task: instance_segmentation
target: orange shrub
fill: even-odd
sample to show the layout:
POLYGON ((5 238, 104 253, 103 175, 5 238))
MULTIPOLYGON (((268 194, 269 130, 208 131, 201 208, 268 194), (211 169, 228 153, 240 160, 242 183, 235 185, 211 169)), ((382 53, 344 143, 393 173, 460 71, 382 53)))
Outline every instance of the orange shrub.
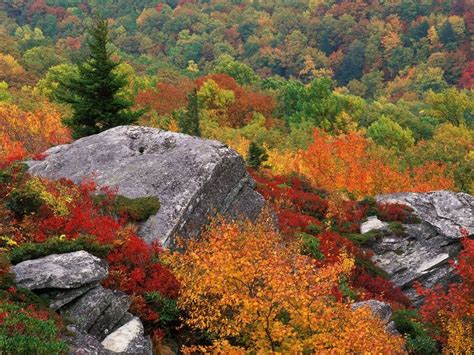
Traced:
POLYGON ((25 156, 39 153, 54 145, 66 143, 71 140, 70 134, 68 129, 62 125, 60 112, 51 104, 45 103, 41 108, 32 112, 25 111, 13 104, 0 105, 0 162, 9 161, 24 158, 25 156))
POLYGON ((269 221, 262 221, 255 225, 249 222, 233 223, 214 223, 204 234, 202 240, 188 242, 185 253, 175 253, 170 256, 175 274, 182 285, 181 294, 178 304, 187 316, 183 321, 193 329, 206 332, 213 341, 213 347, 194 347, 185 351, 222 351, 226 353, 240 353, 244 351, 259 353, 361 353, 369 351, 376 353, 403 353, 403 340, 386 332, 381 321, 367 309, 352 311, 349 304, 338 301, 330 295, 341 279, 353 270, 354 260, 343 253, 334 264, 320 267, 309 257, 299 254, 300 245, 284 243, 269 221))
POLYGON ((289 168, 296 171, 305 176, 317 187, 330 191, 347 191, 358 197, 393 192, 409 191, 424 192, 439 189, 454 189, 454 183, 446 167, 429 161, 424 165, 418 168, 401 172, 386 164, 379 158, 372 155, 368 149, 368 141, 362 134, 355 132, 337 136, 332 136, 322 130, 314 129, 314 140, 307 150, 298 152, 293 159, 289 160, 289 168))

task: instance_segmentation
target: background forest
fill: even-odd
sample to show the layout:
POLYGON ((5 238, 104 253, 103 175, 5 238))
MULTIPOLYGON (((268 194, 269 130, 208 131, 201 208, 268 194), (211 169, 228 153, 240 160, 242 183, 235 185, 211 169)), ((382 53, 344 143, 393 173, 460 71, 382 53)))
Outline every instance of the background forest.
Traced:
POLYGON ((0 8, 0 199, 0 249, 9 253, 9 261, 0 255, 0 294, 10 302, 0 303, 0 345, 9 350, 8 333, 36 329, 36 321, 47 321, 53 331, 41 340, 45 353, 61 353, 65 347, 58 339, 63 326, 57 318, 34 307, 24 314, 34 320, 25 330, 23 319, 4 320, 30 303, 6 277, 10 264, 59 249, 69 251, 89 245, 89 251, 108 259, 112 271, 105 283, 132 296, 132 312, 141 317, 157 345, 179 327, 180 344, 188 351, 267 351, 294 352, 310 350, 366 351, 368 344, 379 352, 444 353, 468 353, 474 349, 472 338, 473 244, 467 237, 455 271, 465 283, 451 285, 446 292, 419 289, 427 298, 427 304, 417 313, 406 298, 371 261, 364 246, 370 236, 359 235, 361 222, 371 213, 396 226, 411 219, 410 211, 399 205, 377 204, 372 196, 383 193, 409 191, 423 192, 442 189, 474 193, 474 6, 467 0, 368 0, 364 1, 278 0, 2 0, 0 8), (223 141, 244 156, 260 191, 277 211, 281 233, 275 233, 265 220, 254 226, 247 224, 213 224, 201 242, 190 243, 187 254, 173 254, 142 242, 131 223, 146 219, 130 207, 119 211, 110 192, 99 204, 90 196, 96 186, 47 181, 30 176, 12 162, 28 157, 41 160, 43 150, 95 132, 70 129, 75 114, 74 97, 64 94, 65 83, 79 83, 92 49, 87 35, 97 15, 107 20, 111 69, 120 89, 114 103, 131 107, 130 116, 124 115, 122 123, 137 116, 139 124, 223 141), (349 311, 349 302, 378 298, 394 306, 397 326, 405 339, 387 333, 378 319, 365 310, 349 311), (215 281, 244 276, 249 284, 261 273, 263 279, 258 301, 244 290, 215 281), (232 308, 239 321, 216 317, 232 308), (209 302, 211 286, 222 302, 209 302), (23 198, 32 203, 33 209, 24 209, 23 198), (321 313, 313 312, 316 299, 321 313), (250 269, 241 276, 242 264, 250 269))
MULTIPOLYGON (((122 64, 116 69, 129 77, 129 87, 121 93, 147 110, 140 123, 175 130, 179 129, 178 118, 187 108, 188 96, 196 85, 202 136, 224 141, 245 155, 251 141, 269 150, 269 165, 278 173, 299 170, 324 188, 331 187, 300 158, 300 149, 335 150, 338 141, 357 139, 367 148, 362 154, 394 173, 393 186, 370 186, 367 180, 353 179, 366 186, 353 186, 350 181, 341 182, 346 189, 359 195, 406 189, 436 179, 439 187, 473 191, 472 127, 474 123, 472 36, 474 29, 474 12, 468 1, 310 1, 114 1, 6 1, 1 4, 0 98, 6 111, 22 110, 25 115, 47 113, 58 118, 68 115, 67 107, 57 105, 54 100, 58 79, 78 73, 75 64, 87 57, 89 48, 85 45, 85 29, 92 21, 93 12, 110 19, 112 49, 122 64), (313 142, 314 127, 320 129, 317 140, 313 142), (396 177, 400 172, 409 180, 396 177)), ((368 162, 353 158, 362 174, 374 174, 368 162)), ((323 166, 331 180, 343 166, 323 166)), ((46 147, 34 147, 30 141, 29 153, 35 153, 46 147)), ((8 155, 6 141, 0 148, 8 155)))

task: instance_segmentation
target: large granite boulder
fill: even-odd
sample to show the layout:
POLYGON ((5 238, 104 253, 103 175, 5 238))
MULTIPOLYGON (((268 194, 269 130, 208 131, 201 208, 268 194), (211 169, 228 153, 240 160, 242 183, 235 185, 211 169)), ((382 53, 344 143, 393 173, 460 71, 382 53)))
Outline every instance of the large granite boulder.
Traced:
POLYGON ((264 198, 254 190, 255 184, 247 172, 242 157, 223 143, 147 127, 131 126, 119 126, 98 134, 80 139, 70 144, 57 146, 46 151, 46 158, 42 161, 28 161, 30 173, 53 179, 69 178, 76 182, 86 179, 93 179, 99 187, 106 186, 118 189, 118 193, 130 198, 149 196, 155 196, 159 198, 161 205, 160 211, 141 224, 139 233, 148 242, 158 240, 165 246, 173 246, 174 235, 197 236, 208 220, 209 214, 218 213, 235 218, 239 217, 256 218, 264 204, 264 198))
POLYGON ((84 251, 78 251, 73 253, 63 254, 54 254, 41 258, 22 262, 12 267, 12 270, 15 275, 15 281, 17 285, 31 290, 52 288, 67 289, 76 288, 85 284, 102 280, 107 276, 108 271, 106 262, 84 251))
POLYGON ((426 193, 403 193, 377 196, 377 201, 384 203, 398 203, 407 205, 411 207, 415 216, 419 219, 419 223, 405 224, 403 236, 387 231, 379 238, 374 241, 370 248, 374 251, 373 261, 387 272, 391 280, 404 291, 407 296, 417 305, 424 301, 422 297, 417 294, 413 287, 413 282, 417 281, 427 288, 431 288, 437 284, 445 285, 456 280, 456 276, 452 271, 449 261, 456 257, 461 249, 460 237, 461 238, 460 228, 465 228, 470 236, 474 234, 474 197, 464 193, 457 193, 446 191, 437 191, 426 193))

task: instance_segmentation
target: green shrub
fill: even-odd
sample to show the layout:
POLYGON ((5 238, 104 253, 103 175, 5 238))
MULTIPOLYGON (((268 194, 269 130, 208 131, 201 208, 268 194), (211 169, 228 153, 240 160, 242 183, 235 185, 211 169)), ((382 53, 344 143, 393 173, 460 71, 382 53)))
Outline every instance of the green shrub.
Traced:
POLYGON ((145 197, 140 197, 132 199, 121 195, 117 195, 114 205, 114 212, 120 215, 125 215, 134 221, 137 222, 143 221, 147 219, 158 212, 160 208, 160 203, 158 198, 153 196, 145 197))
POLYGON ((375 230, 373 230, 363 234, 357 233, 343 233, 343 236, 349 239, 357 245, 362 246, 369 246, 378 238, 382 236, 382 232, 375 230))
POLYGON ((0 316, 2 317, 0 323, 0 353, 11 354, 43 354, 48 355, 65 353, 67 349, 67 345, 59 339, 59 333, 54 320, 50 319, 44 320, 44 313, 40 316, 34 310, 30 309, 25 310, 25 305, 15 304, 2 299, 0 302, 0 316))
POLYGON ((10 265, 11 267, 10 261, 5 253, 0 253, 0 290, 4 289, 8 289, 10 287, 14 285, 14 274, 10 272, 10 265))
POLYGON ((358 298, 357 294, 351 289, 349 280, 346 276, 342 276, 339 282, 339 289, 342 294, 344 298, 348 298, 352 300, 356 301, 358 298))
POLYGON ((366 271, 371 275, 374 276, 379 276, 384 279, 388 280, 389 278, 387 272, 375 265, 372 261, 358 257, 355 258, 356 265, 362 268, 366 271))
POLYGON ((148 292, 144 295, 146 300, 153 308, 153 309, 159 313, 159 319, 160 323, 163 328, 167 328, 176 323, 179 317, 179 311, 177 307, 177 301, 163 296, 158 292, 148 292))
POLYGON ((308 232, 314 235, 316 235, 320 233, 323 229, 322 227, 315 224, 309 224, 307 227, 308 232))
POLYGON ((7 184, 13 181, 13 176, 10 170, 4 169, 6 170, 0 170, 0 184, 7 184))
POLYGON ((24 177, 24 176, 28 169, 28 165, 27 165, 23 163, 13 163, 13 164, 5 168, 0 170, 0 184, 5 184, 10 183, 16 178, 19 180, 24 177))
POLYGON ((84 250, 100 258, 105 258, 113 246, 101 245, 91 236, 80 236, 73 240, 69 240, 58 237, 51 238, 41 243, 26 243, 16 248, 9 252, 9 256, 12 264, 16 264, 26 260, 34 259, 44 257, 51 254, 57 254, 73 252, 81 250, 84 250))
MULTIPOLYGON (((159 211, 160 207, 160 203, 158 198, 154 196, 130 198, 120 195, 116 195, 110 206, 111 208, 110 212, 117 216, 125 216, 135 222, 140 222, 145 220, 159 211)), ((106 195, 100 194, 93 197, 94 204, 102 205, 106 199, 106 195)), ((102 211, 106 213, 106 210, 102 211)))
POLYGON ((377 203, 374 197, 364 197, 359 203, 361 206, 366 207, 367 207, 367 210, 365 214, 367 216, 373 216, 377 215, 378 210, 377 207, 377 203))
POLYGON ((14 190, 7 196, 5 205, 9 209, 14 213, 17 218, 22 218, 26 215, 38 212, 39 209, 43 203, 42 199, 40 197, 37 193, 25 188, 24 188, 14 190))
POLYGON ((302 254, 309 255, 319 260, 323 259, 324 258, 324 254, 320 251, 319 246, 320 248, 320 241, 317 237, 304 233, 300 233, 299 235, 302 242, 302 251, 301 249, 302 254))
POLYGON ((428 334, 416 311, 403 309, 402 310, 398 310, 393 313, 392 318, 398 331, 406 337, 406 346, 408 351, 412 354, 420 354, 418 355, 427 354, 438 354, 437 343, 428 334))
POLYGON ((248 152, 247 163, 248 166, 256 170, 259 170, 261 166, 264 162, 268 160, 268 155, 265 148, 260 146, 257 144, 253 142, 251 142, 249 146, 248 152))
POLYGON ((410 337, 410 336, 406 338, 406 347, 410 354, 423 355, 440 354, 437 348, 437 344, 432 338, 427 335, 422 336, 418 336, 414 338, 410 337))
POLYGON ((394 235, 399 237, 403 237, 407 235, 404 225, 400 222, 396 221, 392 222, 389 222, 389 229, 394 235))

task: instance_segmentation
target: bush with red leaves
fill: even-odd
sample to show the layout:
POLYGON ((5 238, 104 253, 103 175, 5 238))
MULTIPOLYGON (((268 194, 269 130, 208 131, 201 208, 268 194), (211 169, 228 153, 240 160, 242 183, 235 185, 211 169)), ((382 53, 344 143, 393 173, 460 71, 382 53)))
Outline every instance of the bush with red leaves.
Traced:
POLYGON ((471 344, 474 348, 472 341, 472 326, 474 323, 474 240, 471 240, 466 229, 461 228, 462 240, 463 249, 459 255, 456 261, 450 261, 455 273, 461 278, 462 282, 451 283, 446 289, 439 285, 431 289, 424 289, 419 283, 415 284, 416 291, 425 297, 425 302, 420 309, 420 313, 424 321, 430 323, 432 335, 444 344, 448 343, 449 337, 453 335, 453 330, 449 328, 450 321, 455 321, 460 322, 461 326, 470 329, 471 344))
MULTIPOLYGON (((267 173, 250 171, 257 183, 257 189, 272 205, 277 213, 280 230, 289 238, 299 237, 301 233, 305 233, 304 241, 308 242, 308 238, 316 238, 319 251, 324 257, 316 262, 321 265, 331 264, 338 261, 339 255, 344 251, 354 256, 358 262, 351 280, 347 280, 351 288, 357 291, 359 300, 373 298, 388 301, 395 307, 409 306, 410 302, 403 293, 390 282, 375 273, 376 268, 370 259, 371 253, 358 247, 349 239, 343 236, 342 233, 357 233, 370 208, 368 204, 361 203, 351 200, 331 200, 332 206, 330 211, 329 195, 323 191, 312 188, 310 184, 304 180, 294 176, 273 176, 267 173)), ((405 219, 405 207, 388 205, 381 205, 382 214, 391 220, 405 219)), ((339 299, 345 294, 339 289, 334 289, 332 295, 339 299)))
POLYGON ((380 220, 389 222, 396 221, 403 223, 412 223, 417 221, 416 217, 412 214, 413 210, 410 206, 404 204, 396 203, 377 203, 377 215, 380 220))
POLYGON ((0 179, 4 180, 0 188, 0 235, 6 235, 19 246, 25 243, 41 243, 60 236, 71 241, 82 236, 90 236, 101 245, 112 246, 107 258, 109 265, 109 277, 104 281, 105 286, 121 290, 131 296, 132 302, 131 310, 145 321, 155 323, 160 319, 156 309, 147 303, 144 296, 148 292, 158 292, 164 297, 176 299, 179 291, 179 284, 169 269, 160 262, 161 248, 156 244, 149 245, 136 235, 135 228, 123 217, 111 213, 115 195, 113 191, 107 189, 103 191, 105 197, 98 204, 92 196, 96 191, 95 184, 87 181, 77 185, 68 180, 51 181, 29 176, 20 166, 13 166, 0 172, 0 179), (8 203, 3 203, 11 198, 13 191, 26 191, 42 204, 35 210, 18 216, 8 210, 8 203))

